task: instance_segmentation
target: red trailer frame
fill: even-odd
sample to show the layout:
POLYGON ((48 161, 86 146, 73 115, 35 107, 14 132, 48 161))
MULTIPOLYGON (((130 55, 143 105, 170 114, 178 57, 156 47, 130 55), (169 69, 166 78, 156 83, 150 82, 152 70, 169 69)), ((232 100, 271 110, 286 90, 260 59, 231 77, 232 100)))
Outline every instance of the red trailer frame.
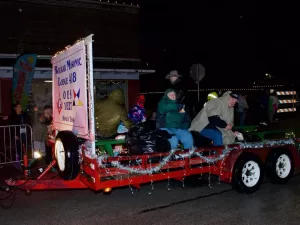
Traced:
MULTIPOLYGON (((210 163, 203 159, 196 156, 182 158, 180 155, 187 152, 179 150, 174 153, 174 157, 163 166, 158 172, 150 174, 135 174, 125 170, 119 169, 111 165, 114 160, 133 169, 150 169, 158 165, 169 153, 160 153, 141 155, 113 157, 104 158, 99 166, 99 159, 94 159, 88 158, 85 154, 81 154, 82 161, 79 175, 74 180, 52 179, 47 179, 47 176, 52 172, 48 172, 57 164, 56 160, 53 160, 47 168, 38 178, 33 180, 29 179, 14 181, 7 181, 8 184, 13 186, 17 185, 26 190, 76 189, 84 189, 89 188, 95 191, 98 191, 125 186, 131 186, 139 189, 142 184, 163 180, 172 179, 182 181, 185 177, 193 175, 208 174, 218 176, 221 182, 227 183, 231 183, 235 186, 234 181, 238 163, 245 157, 255 158, 262 164, 262 172, 272 164, 272 159, 278 152, 283 153, 289 156, 291 160, 291 174, 294 168, 300 168, 300 159, 298 150, 295 145, 290 144, 284 145, 279 145, 267 146, 260 148, 241 148, 240 145, 231 145, 227 147, 231 150, 224 154, 224 147, 206 147, 198 149, 194 152, 199 153, 209 159, 215 159, 223 155, 223 159, 210 163)), ((246 193, 251 193, 257 190, 259 185, 257 189, 248 191, 242 190, 237 190, 246 193)))

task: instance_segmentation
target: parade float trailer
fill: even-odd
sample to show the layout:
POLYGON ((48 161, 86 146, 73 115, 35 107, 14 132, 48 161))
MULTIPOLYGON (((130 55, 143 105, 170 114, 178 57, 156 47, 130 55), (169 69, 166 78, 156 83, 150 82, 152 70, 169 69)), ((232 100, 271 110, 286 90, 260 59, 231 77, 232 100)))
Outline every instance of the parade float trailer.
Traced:
POLYGON ((143 184, 161 180, 173 179, 182 181, 188 176, 206 174, 218 176, 221 182, 229 183, 239 192, 249 194, 258 190, 266 174, 272 183, 286 183, 291 177, 295 168, 300 168, 300 161, 298 147, 298 139, 292 135, 276 140, 248 139, 245 134, 245 141, 231 145, 225 146, 200 145, 189 150, 174 149, 169 152, 138 155, 120 155, 116 157, 105 154, 98 154, 97 148, 104 147, 109 154, 115 145, 125 144, 125 140, 97 140, 95 132, 93 73, 92 34, 55 55, 52 59, 53 69, 53 108, 54 112, 53 127, 55 131, 54 138, 50 141, 53 146, 53 160, 47 168, 36 178, 28 177, 28 165, 27 155, 24 156, 25 178, 21 180, 6 182, 11 186, 18 186, 28 191, 35 190, 64 189, 84 189, 89 188, 95 191, 102 191, 107 192, 114 188, 125 186, 139 188, 143 184), (51 171, 55 166, 61 178, 54 178, 51 171))

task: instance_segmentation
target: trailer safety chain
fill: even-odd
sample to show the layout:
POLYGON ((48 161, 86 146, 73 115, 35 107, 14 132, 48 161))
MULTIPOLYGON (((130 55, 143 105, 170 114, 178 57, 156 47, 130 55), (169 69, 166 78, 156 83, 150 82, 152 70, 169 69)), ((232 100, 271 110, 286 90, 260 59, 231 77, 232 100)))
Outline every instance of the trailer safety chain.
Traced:
MULTIPOLYGON (((203 156, 200 152, 196 152, 197 148, 193 147, 189 152, 182 154, 176 154, 176 156, 182 158, 182 159, 186 158, 190 158, 191 156, 195 155, 206 161, 206 162, 210 164, 224 159, 232 150, 237 149, 256 149, 266 147, 280 146, 287 145, 295 145, 295 140, 291 138, 286 139, 274 140, 266 140, 261 142, 257 142, 251 143, 245 142, 237 143, 238 145, 230 148, 227 146, 223 149, 222 154, 217 157, 211 158, 203 156)), ((173 149, 158 165, 154 167, 149 169, 133 168, 126 166, 121 165, 120 161, 111 161, 111 165, 119 169, 128 171, 130 173, 146 175, 146 174, 150 175, 159 172, 163 166, 165 166, 172 158, 176 151, 181 149, 173 149)), ((105 168, 107 166, 102 163, 110 156, 105 156, 96 156, 98 163, 101 168, 105 168)))
POLYGON ((11 208, 15 201, 16 197, 16 189, 12 189, 4 185, 0 185, 0 208, 7 209, 11 208))
MULTIPOLYGON (((18 188, 24 185, 29 181, 27 180, 21 185, 11 186, 7 185, 7 184, 4 180, 2 181, 1 179, 0 184, 0 208, 7 209, 11 208, 13 205, 16 199, 16 192, 18 188)), ((12 180, 12 179, 13 178, 9 179, 12 180)))
MULTIPOLYGON (((21 187, 25 185, 32 177, 28 177, 22 184, 18 185, 14 184, 15 185, 8 185, 4 180, 0 180, 0 208, 7 209, 11 208, 13 205, 16 199, 16 192, 18 189, 21 190, 23 189, 21 187)), ((52 177, 56 177, 58 172, 53 168, 52 167, 54 173, 57 173, 52 177)), ((12 182, 15 180, 18 180, 16 179, 11 178, 8 180, 12 182)), ((47 166, 45 163, 44 166, 47 166)), ((29 170, 32 171, 32 170, 33 169, 29 170)))

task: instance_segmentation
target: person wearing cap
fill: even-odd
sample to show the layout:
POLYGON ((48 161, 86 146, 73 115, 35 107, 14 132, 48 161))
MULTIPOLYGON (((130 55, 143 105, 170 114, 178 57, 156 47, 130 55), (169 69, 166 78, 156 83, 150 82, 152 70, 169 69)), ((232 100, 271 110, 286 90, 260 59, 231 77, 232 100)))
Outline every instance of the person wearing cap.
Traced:
POLYGON ((179 74, 177 70, 173 70, 168 74, 166 75, 165 79, 168 79, 170 82, 171 86, 170 88, 174 90, 175 90, 176 94, 177 98, 176 96, 177 101, 181 104, 183 104, 184 101, 186 96, 186 91, 180 78, 183 76, 179 74))
POLYGON ((175 90, 177 98, 176 96, 176 98, 177 102, 183 106, 181 107, 184 107, 187 114, 191 119, 193 117, 191 109, 193 104, 190 101, 188 97, 188 93, 187 89, 184 84, 183 80, 183 76, 179 74, 177 70, 173 70, 168 74, 166 75, 165 79, 167 79, 170 81, 170 85, 169 88, 175 90))
POLYGON ((229 91, 224 93, 221 97, 208 101, 204 107, 193 120, 189 129, 189 131, 195 131, 200 132, 201 135, 213 141, 213 145, 217 146, 230 144, 234 143, 235 139, 239 134, 238 132, 234 132, 233 128, 234 124, 234 106, 238 101, 239 95, 235 93, 229 91))

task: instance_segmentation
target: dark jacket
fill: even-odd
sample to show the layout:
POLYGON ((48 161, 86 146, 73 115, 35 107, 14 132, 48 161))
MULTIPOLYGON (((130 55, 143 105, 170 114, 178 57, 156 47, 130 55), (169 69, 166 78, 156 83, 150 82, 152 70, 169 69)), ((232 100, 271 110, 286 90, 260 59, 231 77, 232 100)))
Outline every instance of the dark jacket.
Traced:
POLYGON ((188 115, 185 113, 179 113, 182 107, 181 103, 180 105, 176 100, 172 100, 166 95, 170 92, 175 90, 172 89, 168 89, 160 101, 158 105, 157 114, 157 128, 171 128, 184 129, 188 129, 190 123, 188 115))
POLYGON ((188 92, 187 85, 185 82, 186 81, 183 77, 183 79, 177 79, 174 84, 169 82, 169 88, 175 90, 177 97, 177 102, 183 106, 184 104, 186 113, 190 119, 194 117, 193 112, 193 110, 194 102, 192 102, 188 92))
MULTIPOLYGON (((8 125, 20 125, 25 124, 30 126, 31 124, 30 116, 25 112, 20 113, 22 114, 17 114, 14 110, 10 116, 9 115, 8 121, 8 125)), ((15 129, 13 126, 10 130, 12 136, 20 136, 20 126, 16 126, 15 129)), ((26 128, 27 133, 30 132, 30 129, 27 125, 26 128)))
POLYGON ((268 95, 264 93, 264 94, 259 97, 259 101, 260 107, 267 108, 268 107, 269 95, 268 95))
POLYGON ((184 103, 186 99, 187 94, 187 90, 184 84, 184 81, 179 79, 177 79, 174 83, 170 83, 170 86, 169 84, 170 89, 171 89, 175 90, 177 98, 178 103, 183 104, 184 104, 184 103))

